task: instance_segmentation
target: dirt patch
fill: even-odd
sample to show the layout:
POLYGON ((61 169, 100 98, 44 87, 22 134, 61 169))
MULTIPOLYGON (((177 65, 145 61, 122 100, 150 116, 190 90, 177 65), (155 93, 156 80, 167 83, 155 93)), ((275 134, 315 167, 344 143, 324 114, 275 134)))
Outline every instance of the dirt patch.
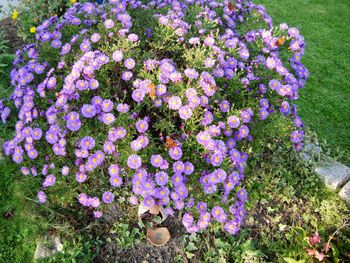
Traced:
POLYGON ((0 20, 0 30, 5 32, 5 36, 8 41, 9 41, 8 46, 9 44, 9 53, 14 53, 19 49, 22 47, 23 43, 17 34, 17 27, 14 22, 9 16, 8 18, 7 18, 0 20))
MULTIPOLYGON (((178 255, 182 256, 183 262, 187 262, 185 255, 182 254, 182 247, 180 243, 180 237, 186 232, 180 220, 176 217, 170 217, 158 226, 160 227, 167 227, 171 235, 170 241, 165 245, 161 247, 156 247, 152 245, 145 239, 139 244, 132 248, 124 249, 118 248, 118 245, 114 242, 108 242, 101 252, 99 256, 94 262, 101 262, 140 263, 166 263, 175 262, 175 257, 178 255)), ((146 232, 146 228, 141 230, 146 232)))

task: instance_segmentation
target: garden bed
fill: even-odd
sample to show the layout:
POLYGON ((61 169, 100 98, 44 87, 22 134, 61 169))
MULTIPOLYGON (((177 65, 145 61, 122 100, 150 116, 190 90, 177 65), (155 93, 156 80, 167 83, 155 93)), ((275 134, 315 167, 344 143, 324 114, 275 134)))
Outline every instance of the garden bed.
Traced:
MULTIPOLYGON (((172 149, 183 147, 185 156, 198 167, 217 166, 215 157, 212 161, 207 155, 213 154, 208 142, 194 146, 199 139, 192 134, 201 132, 200 125, 194 121, 188 123, 189 110, 181 112, 175 104, 169 106, 171 114, 166 111, 160 111, 158 116, 152 105, 159 94, 149 92, 142 107, 142 100, 133 94, 125 95, 130 87, 127 76, 117 80, 109 76, 120 76, 124 66, 131 70, 135 67, 130 58, 120 65, 120 55, 114 45, 112 51, 105 45, 113 34, 104 33, 115 26, 108 20, 100 24, 99 31, 105 39, 100 48, 112 58, 118 65, 96 73, 105 90, 100 95, 116 100, 124 95, 124 102, 136 108, 142 121, 132 131, 134 115, 116 121, 134 135, 126 137, 119 146, 117 159, 126 164, 122 171, 126 185, 120 186, 112 166, 89 176, 96 176, 95 184, 87 188, 81 187, 87 178, 62 175, 55 187, 49 176, 38 176, 22 167, 22 178, 15 172, 18 166, 6 160, 1 168, 4 175, 1 181, 1 189, 9 190, 7 196, 2 196, 3 202, 1 223, 4 227, 1 234, 0 258, 15 258, 19 261, 30 261, 36 244, 26 241, 43 233, 60 236, 63 242, 63 253, 56 253, 51 260, 62 261, 66 260, 106 262, 239 262, 302 262, 309 259, 323 261, 349 260, 350 243, 348 215, 349 208, 337 195, 327 190, 314 172, 315 163, 311 159, 306 163, 294 149, 289 140, 290 134, 296 151, 301 144, 301 130, 296 113, 287 112, 280 108, 282 114, 270 117, 259 126, 259 120, 251 121, 253 114, 245 108, 253 107, 255 111, 266 110, 263 106, 254 105, 256 96, 265 97, 264 92, 257 88, 256 95, 240 98, 240 92, 223 94, 216 99, 221 100, 227 96, 242 108, 232 109, 231 116, 223 117, 227 111, 223 110, 221 114, 215 114, 215 118, 227 122, 232 129, 239 129, 239 125, 229 120, 237 119, 250 127, 250 133, 254 139, 251 146, 247 146, 251 141, 235 137, 243 161, 244 151, 249 152, 249 158, 237 168, 244 178, 234 191, 238 195, 245 188, 249 194, 248 200, 242 198, 242 204, 246 203, 246 213, 239 232, 229 233, 230 227, 212 220, 205 231, 199 231, 185 221, 192 218, 188 211, 198 216, 196 211, 176 208, 174 214, 169 210, 168 219, 159 225, 170 229, 171 239, 165 246, 155 247, 147 242, 146 231, 150 226, 142 224, 138 221, 136 201, 146 203, 145 195, 135 196, 138 192, 128 186, 129 180, 125 174, 139 168, 137 157, 138 152, 137 139, 148 133, 154 144, 152 150, 163 151, 163 157, 170 162, 181 159, 172 149), (87 204, 80 194, 84 191, 96 195, 99 188, 106 188, 105 194, 110 197, 113 191, 114 204, 103 196, 103 206, 93 204, 97 197, 83 196, 92 201, 87 204), (111 177, 110 185, 101 179, 109 173, 111 177), (107 87, 118 86, 116 97, 107 87), (290 114, 296 128, 290 123, 290 119, 281 117, 290 114), (186 145, 192 135, 191 148, 186 145), (79 203, 75 198, 74 194, 79 194, 79 203), (180 136, 179 130, 183 131, 186 136, 180 136), (38 199, 34 196, 39 189, 38 199), (35 222, 42 222, 39 227, 35 222)), ((188 54, 181 57, 183 51, 175 40, 167 37, 171 29, 163 28, 164 38, 156 39, 155 45, 146 41, 143 49, 139 50, 128 47, 128 42, 123 43, 117 38, 113 41, 132 57, 136 58, 152 44, 156 49, 155 56, 174 56, 174 61, 161 68, 181 67, 187 59, 186 67, 190 64, 196 68, 205 57, 200 57, 198 62, 188 54), (166 40, 172 51, 159 44, 166 40)), ((67 130, 60 137, 65 138, 66 134, 72 132, 72 136, 67 136, 69 158, 57 157, 56 167, 66 165, 83 149, 80 138, 75 138, 80 126, 76 123, 67 121, 67 130)), ((53 41, 50 46, 44 43, 37 48, 41 52, 40 59, 47 59, 47 65, 53 66, 59 62, 58 71, 66 66, 59 61, 66 58, 68 63, 75 64, 80 56, 59 54, 53 48, 60 43, 53 41)), ((68 73, 63 70, 54 82, 49 72, 46 81, 52 86, 47 89, 49 100, 41 99, 40 106, 46 107, 61 96, 60 85, 67 80, 61 77, 68 73)), ((87 121, 80 130, 85 137, 92 129, 99 148, 105 143, 100 134, 108 132, 102 128, 111 124, 108 119, 99 119, 94 123, 87 121)), ((9 19, 0 21, 6 29, 13 50, 20 46, 13 24, 9 19)), ((194 198, 200 197, 204 180, 199 173, 191 176, 198 176, 202 185, 189 178, 192 172, 187 175, 192 184, 189 188, 194 198)), ((4 139, 9 140, 13 134, 14 118, 10 118, 10 122, 0 128, 4 139)), ((93 118, 76 103, 70 107, 88 119, 93 118)), ((151 174, 159 172, 153 168, 165 169, 157 165, 156 156, 152 155, 151 174)), ((286 38, 289 45, 293 36, 277 36, 282 50, 286 38)), ((211 208, 219 195, 212 195, 212 199, 202 195, 211 208)), ((92 56, 83 44, 74 51, 92 56)), ((63 129, 68 116, 60 116, 57 125, 63 129)), ((142 77, 152 78, 151 74, 140 67, 142 77)), ((176 173, 169 188, 176 191, 176 173)), ((237 7, 228 5, 225 12, 236 12, 237 7)), ((55 169, 55 165, 49 164, 48 157, 43 159, 49 169, 55 169)), ((132 33, 126 41, 134 43, 138 41, 132 33)), ((52 147, 44 142, 39 150, 44 151, 52 147)), ((53 123, 38 122, 35 127, 49 126, 53 123)), ((88 93, 81 92, 81 97, 87 103, 88 93)), ((206 40, 208 49, 214 37, 210 36, 206 40)), ((226 202, 234 202, 237 197, 232 194, 226 202)), ((273 85, 270 73, 263 77, 273 85)), ((90 72, 82 77, 88 79, 96 74, 90 72)), ((70 167, 71 171, 82 163, 78 161, 70 167)), ((203 108, 210 112, 215 106, 216 100, 211 107, 203 108)), ((246 60, 245 54, 236 55, 239 59, 246 60)), ((283 100, 271 99, 272 103, 281 103, 283 100)), ((239 87, 246 92, 252 92, 245 86, 239 87)), ((142 156, 151 157, 150 152, 145 151, 142 156)), ((118 117, 128 113, 119 110, 118 117)), ((136 21, 135 31, 142 25, 136 21)), ((143 59, 153 53, 149 53, 142 54, 143 59)), ((195 83, 195 77, 189 78, 189 82, 195 83)), ((109 148, 102 146, 107 155, 109 148)), ((67 38, 72 37, 71 33, 69 28, 67 38)), ((173 198, 176 206, 182 205, 173 198)), ((224 162, 222 168, 229 170, 224 162)), ((246 30, 246 24, 239 29, 246 30)), ((171 78, 169 82, 179 83, 171 78)), ((221 205, 227 209, 224 200, 221 205)), ((37 59, 35 52, 30 55, 37 59)), ((35 36, 40 39, 45 34, 35 36)), ((51 138, 46 134, 47 142, 51 138)), ((136 18, 141 14, 136 11, 136 18)), ((169 100, 163 102, 170 105, 169 100)))

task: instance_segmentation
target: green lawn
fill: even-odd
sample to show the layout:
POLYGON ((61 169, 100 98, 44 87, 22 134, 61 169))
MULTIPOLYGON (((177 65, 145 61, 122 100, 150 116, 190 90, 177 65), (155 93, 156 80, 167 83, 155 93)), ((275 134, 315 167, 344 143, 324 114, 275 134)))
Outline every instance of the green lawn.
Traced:
POLYGON ((333 149, 339 147, 341 151, 344 151, 349 158, 350 154, 350 124, 349 120, 350 114, 350 42, 348 41, 350 20, 350 0, 345 0, 257 0, 254 2, 263 4, 273 19, 276 26, 279 23, 286 22, 291 26, 298 27, 306 40, 307 46, 306 53, 303 62, 310 72, 310 77, 305 88, 302 90, 299 105, 300 114, 306 125, 316 132, 320 139, 327 141, 333 149))

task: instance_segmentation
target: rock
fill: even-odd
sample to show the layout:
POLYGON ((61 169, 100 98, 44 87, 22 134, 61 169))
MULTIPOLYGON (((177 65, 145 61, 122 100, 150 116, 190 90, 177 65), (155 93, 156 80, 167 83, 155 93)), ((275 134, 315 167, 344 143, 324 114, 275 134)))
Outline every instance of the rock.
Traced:
POLYGON ((55 236, 47 235, 37 241, 37 244, 35 252, 34 257, 35 260, 49 257, 57 253, 57 252, 61 252, 63 248, 63 244, 61 242, 59 237, 55 236))
POLYGON ((326 186, 332 190, 336 190, 340 188, 346 183, 350 180, 350 168, 338 162, 334 161, 333 161, 329 163, 325 163, 321 166, 315 168, 315 172, 319 175, 320 179, 324 182, 326 186))
POLYGON ((321 155, 322 151, 321 147, 315 144, 311 143, 306 143, 304 147, 302 153, 301 151, 301 156, 302 160, 306 161, 306 162, 310 160, 311 159, 319 159, 321 155))
POLYGON ((343 199, 349 204, 350 204, 350 181, 346 184, 345 184, 339 193, 339 196, 343 199))

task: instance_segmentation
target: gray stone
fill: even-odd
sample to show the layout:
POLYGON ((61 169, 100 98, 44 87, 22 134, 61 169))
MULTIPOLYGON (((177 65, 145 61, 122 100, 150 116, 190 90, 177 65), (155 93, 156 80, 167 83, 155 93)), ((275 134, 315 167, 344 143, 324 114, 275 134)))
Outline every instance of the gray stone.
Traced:
POLYGON ((340 188, 346 183, 350 180, 350 168, 338 162, 334 161, 333 162, 321 163, 321 166, 315 168, 315 172, 319 175, 320 179, 324 182, 326 186, 332 190, 336 190, 340 188))
POLYGON ((301 156, 302 160, 306 161, 306 162, 312 159, 319 159, 321 155, 322 151, 321 147, 313 143, 306 143, 304 147, 302 153, 301 151, 301 156))
POLYGON ((345 184, 339 193, 339 196, 343 199, 349 204, 350 204, 350 181, 346 184, 345 184))
POLYGON ((49 257, 57 253, 62 251, 63 247, 63 245, 60 240, 61 239, 57 236, 53 236, 47 235, 49 236, 45 236, 37 241, 37 244, 35 252, 34 257, 35 260, 49 257))

